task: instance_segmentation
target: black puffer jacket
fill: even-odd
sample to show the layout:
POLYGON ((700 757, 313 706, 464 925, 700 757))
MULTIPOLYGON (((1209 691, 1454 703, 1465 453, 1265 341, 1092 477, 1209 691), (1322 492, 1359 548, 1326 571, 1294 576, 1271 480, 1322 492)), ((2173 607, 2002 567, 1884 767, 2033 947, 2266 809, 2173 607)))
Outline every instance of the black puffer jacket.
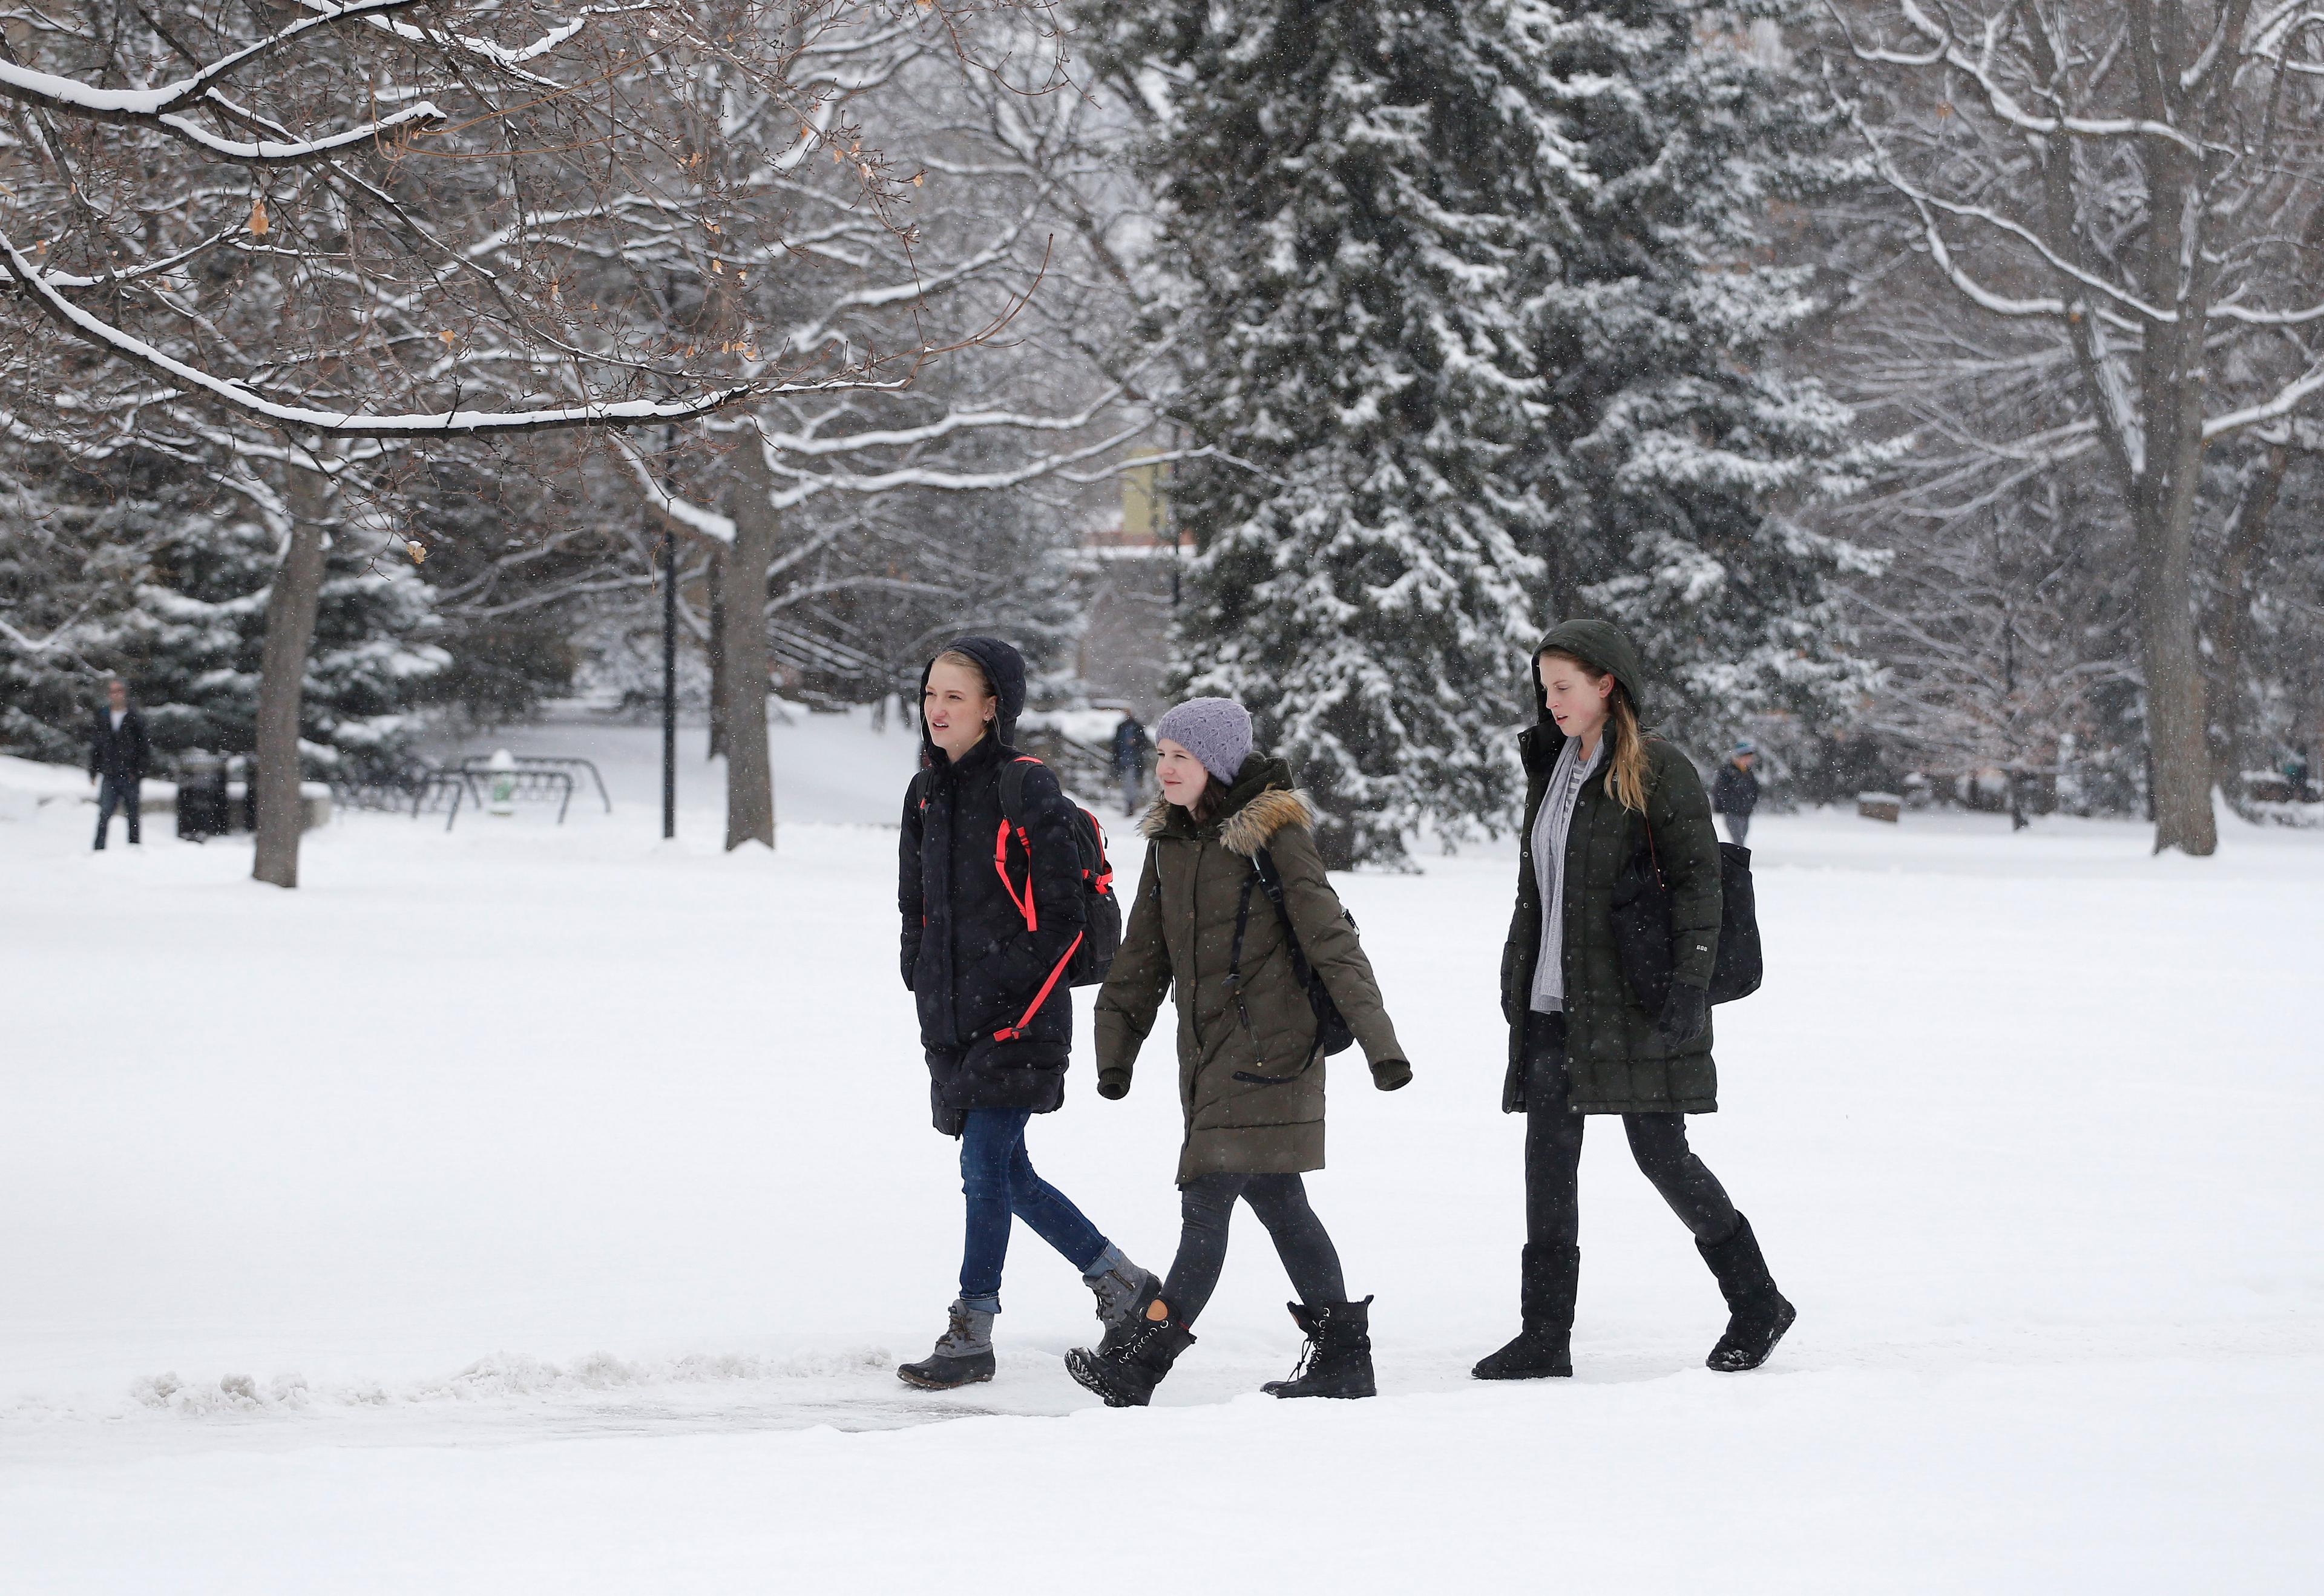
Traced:
POLYGON ((1025 695, 1024 662, 1013 648, 996 640, 971 636, 947 645, 977 660, 1001 698, 993 730, 956 763, 923 734, 923 769, 906 796, 899 854, 902 974, 916 998, 939 1130, 956 1133, 960 1111, 994 1107, 1048 1112, 1059 1107, 1073 1040, 1070 992, 1060 966, 1084 929, 1086 915, 1070 804, 1046 765, 1027 765, 1019 819, 1024 835, 1009 834, 1006 847, 1007 884, 996 864, 996 844, 1003 830, 999 780, 1004 764, 1019 757, 1010 743, 1025 695), (1054 973, 1056 983, 1034 1008, 1054 973), (1020 907, 1028 890, 1032 914, 1020 907))

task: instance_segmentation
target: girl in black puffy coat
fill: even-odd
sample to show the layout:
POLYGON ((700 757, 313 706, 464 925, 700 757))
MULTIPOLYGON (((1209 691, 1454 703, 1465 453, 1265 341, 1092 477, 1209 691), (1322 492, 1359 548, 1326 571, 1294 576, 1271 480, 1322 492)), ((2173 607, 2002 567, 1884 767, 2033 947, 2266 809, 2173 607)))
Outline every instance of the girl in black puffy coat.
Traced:
POLYGON ((1099 1320, 1110 1329, 1125 1321, 1160 1287, 1155 1276, 1136 1268, 1065 1197, 1035 1174, 1025 1146, 1030 1116, 1059 1108, 1071 1050, 1072 1014, 1066 969, 1086 921, 1073 807, 1046 765, 1027 761, 1015 826, 1002 813, 1001 770, 1021 757, 1010 744, 1025 697, 1025 666, 1016 649, 993 638, 964 637, 950 644, 923 672, 923 766, 905 798, 899 861, 902 977, 917 1003, 937 1130, 960 1138, 966 1225, 959 1294, 931 1357, 899 1368, 900 1379, 926 1388, 948 1388, 993 1378, 991 1334, 1013 1218, 1020 1218, 1077 1268, 1096 1296, 1099 1320))

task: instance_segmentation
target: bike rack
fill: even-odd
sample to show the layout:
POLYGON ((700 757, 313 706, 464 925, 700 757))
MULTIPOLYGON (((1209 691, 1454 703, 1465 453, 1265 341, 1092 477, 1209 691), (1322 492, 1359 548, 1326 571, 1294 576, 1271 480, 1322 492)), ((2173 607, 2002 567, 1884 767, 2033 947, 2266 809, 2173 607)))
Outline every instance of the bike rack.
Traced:
POLYGON ((415 818, 426 796, 432 791, 448 789, 454 795, 447 820, 447 833, 454 829, 464 798, 472 807, 485 808, 487 801, 476 783, 504 778, 513 780, 515 801, 545 801, 554 794, 558 801, 558 825, 564 824, 576 785, 570 772, 561 770, 493 767, 484 761, 466 761, 455 769, 431 773, 414 802, 415 818))
POLYGON ((606 813, 612 814, 613 806, 597 767, 590 760, 575 756, 521 755, 515 756, 520 768, 540 767, 545 769, 566 768, 583 770, 589 774, 599 793, 606 813))

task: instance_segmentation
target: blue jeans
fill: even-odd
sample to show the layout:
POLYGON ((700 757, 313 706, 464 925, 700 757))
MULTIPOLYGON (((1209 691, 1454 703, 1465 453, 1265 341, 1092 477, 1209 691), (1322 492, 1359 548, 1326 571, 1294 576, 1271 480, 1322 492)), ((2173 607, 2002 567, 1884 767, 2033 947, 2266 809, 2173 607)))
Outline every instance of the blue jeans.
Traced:
POLYGON ((110 776, 105 776, 100 784, 99 815, 94 845, 99 852, 106 846, 106 834, 116 809, 125 814, 128 842, 134 846, 140 844, 140 823, 142 807, 139 780, 120 781, 110 776))
POLYGON ((1085 1270, 1106 1250, 1107 1240, 1065 1196, 1042 1180, 1032 1168, 1025 1143, 1029 1111, 981 1109, 966 1111, 961 1149, 963 1188, 966 1202, 966 1226, 960 1287, 963 1299, 997 1298, 1014 1217, 1019 1217, 1078 1269, 1085 1270))

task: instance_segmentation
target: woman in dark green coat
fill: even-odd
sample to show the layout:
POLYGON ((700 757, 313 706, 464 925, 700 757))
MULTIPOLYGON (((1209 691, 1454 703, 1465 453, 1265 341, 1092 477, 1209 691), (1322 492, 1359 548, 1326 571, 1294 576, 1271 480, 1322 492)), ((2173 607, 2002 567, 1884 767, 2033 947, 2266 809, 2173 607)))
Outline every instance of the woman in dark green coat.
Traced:
POLYGON ((1570 1340, 1579 1270, 1577 1174, 1586 1114, 1620 1114, 1635 1160, 1691 1232, 1730 1306, 1729 1325, 1707 1361, 1711 1369, 1737 1372, 1763 1363, 1794 1316, 1769 1274, 1750 1226, 1689 1145, 1684 1116, 1717 1109, 1708 996, 1720 921, 1720 853, 1700 775, 1681 752, 1641 730, 1643 672, 1628 640, 1610 623, 1586 620, 1563 623, 1543 641, 1529 669, 1539 719, 1519 740, 1527 784, 1516 911, 1502 958, 1502 1008, 1511 1033, 1503 1110, 1526 1114, 1527 1240, 1522 1261, 1522 1331, 1473 1369, 1480 1379, 1571 1375, 1570 1340), (1667 1002, 1651 1013, 1633 993, 1618 955, 1611 919, 1617 885, 1642 854, 1656 866, 1671 894, 1674 976, 1667 1002))
POLYGON ((1066 1359, 1075 1379, 1115 1406, 1142 1406, 1185 1346, 1220 1277, 1233 1205, 1245 1201, 1267 1226, 1301 1299, 1290 1311, 1310 1342, 1299 1372, 1264 1388, 1279 1397, 1374 1395, 1366 1300, 1349 1302, 1336 1250, 1307 1202, 1302 1175, 1324 1166, 1324 1074, 1316 1010, 1294 962, 1295 948, 1320 979, 1384 1091, 1405 1085, 1411 1076, 1353 925, 1331 887, 1312 837, 1313 813, 1283 761, 1252 752, 1250 715, 1230 699, 1194 699, 1165 715, 1156 729, 1160 797, 1140 825, 1150 848, 1120 949, 1096 1005, 1098 1088, 1108 1098, 1122 1097, 1165 996, 1176 987, 1177 1084, 1186 1127, 1177 1165, 1184 1230, 1171 1273, 1139 1317, 1066 1359), (1262 871, 1282 896, 1279 913, 1262 871))

